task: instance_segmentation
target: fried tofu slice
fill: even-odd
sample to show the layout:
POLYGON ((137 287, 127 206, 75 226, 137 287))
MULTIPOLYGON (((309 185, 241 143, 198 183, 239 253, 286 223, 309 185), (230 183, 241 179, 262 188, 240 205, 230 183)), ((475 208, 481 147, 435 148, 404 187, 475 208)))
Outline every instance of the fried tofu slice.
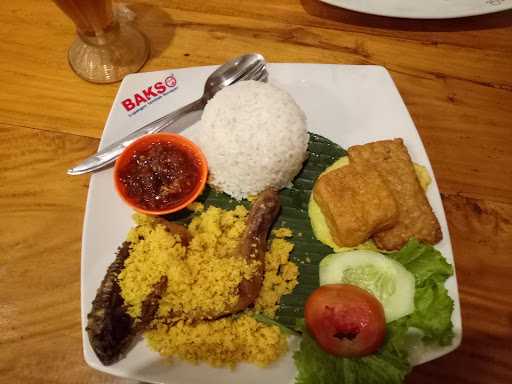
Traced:
POLYGON ((373 233, 390 227, 398 221, 398 211, 397 204, 390 190, 376 171, 370 168, 365 168, 358 165, 349 164, 322 175, 315 184, 313 192, 313 197, 322 210, 333 239, 338 246, 348 247, 358 245, 371 237, 373 233))
POLYGON ((351 147, 348 150, 350 162, 365 167, 371 168, 377 171, 391 191, 398 204, 398 223, 392 228, 377 232, 373 237, 378 247, 387 250, 398 250, 412 237, 431 244, 439 242, 442 238, 442 234, 438 220, 435 216, 415 173, 412 161, 402 139, 380 141, 351 147))

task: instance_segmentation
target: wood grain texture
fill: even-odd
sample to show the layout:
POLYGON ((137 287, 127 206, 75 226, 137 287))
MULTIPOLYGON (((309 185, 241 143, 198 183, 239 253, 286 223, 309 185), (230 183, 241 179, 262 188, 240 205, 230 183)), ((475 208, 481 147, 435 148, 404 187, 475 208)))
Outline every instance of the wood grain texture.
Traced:
POLYGON ((114 379, 86 367, 82 355, 80 316, 80 244, 84 205, 88 186, 88 177, 66 177, 65 172, 75 154, 85 155, 97 145, 97 140, 78 136, 0 125, 0 151, 2 158, 0 169, 0 208, 4 224, 1 229, 0 260, 0 383, 85 383, 94 382, 115 383, 114 379))
MULTIPOLYGON (((512 256, 512 29, 512 11, 466 19, 433 21, 402 20, 365 15, 339 9, 314 0, 187 0, 126 1, 137 14, 137 23, 152 42, 152 56, 142 71, 220 63, 243 52, 260 51, 272 62, 304 62, 384 65, 390 72, 423 138, 442 193, 453 242, 461 298, 464 332, 463 344, 456 352, 417 368, 409 377, 407 383, 512 383, 512 256)), ((80 322, 79 282, 81 229, 89 177, 67 177, 64 170, 95 150, 118 85, 92 85, 77 78, 67 66, 66 52, 75 34, 71 23, 49 0, 0 1, 0 210, 4 222, 0 231, 0 383, 129 383, 92 370, 83 363, 80 322)))

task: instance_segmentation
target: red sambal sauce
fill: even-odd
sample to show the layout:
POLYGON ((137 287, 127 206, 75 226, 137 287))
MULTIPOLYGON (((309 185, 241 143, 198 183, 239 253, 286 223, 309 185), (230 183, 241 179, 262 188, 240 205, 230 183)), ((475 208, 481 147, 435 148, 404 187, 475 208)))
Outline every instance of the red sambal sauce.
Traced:
POLYGON ((200 181, 201 170, 199 161, 189 150, 178 144, 158 141, 151 144, 146 148, 135 151, 127 163, 119 171, 119 179, 126 194, 136 205, 143 209, 152 211, 169 209, 180 204, 193 193, 200 181))

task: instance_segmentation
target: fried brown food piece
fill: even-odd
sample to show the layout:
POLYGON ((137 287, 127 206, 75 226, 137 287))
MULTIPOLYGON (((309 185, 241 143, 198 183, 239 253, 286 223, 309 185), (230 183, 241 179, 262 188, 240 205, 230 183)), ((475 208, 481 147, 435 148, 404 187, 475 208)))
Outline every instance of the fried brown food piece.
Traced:
POLYGON ((260 194, 256 200, 252 205, 247 222, 247 227, 241 241, 240 248, 240 255, 246 259, 248 263, 258 263, 256 272, 251 279, 243 279, 238 288, 239 297, 238 301, 234 307, 230 309, 229 313, 236 313, 246 308, 253 303, 259 295, 264 277, 265 267, 265 254, 267 250, 267 240, 269 232, 280 210, 280 203, 279 196, 276 190, 269 188, 260 194))
POLYGON ((141 308, 141 312, 140 319, 136 326, 136 331, 141 332, 148 328, 151 323, 155 318, 157 314, 159 307, 159 302, 166 290, 168 281, 167 276, 162 276, 158 282, 153 285, 151 293, 146 297, 142 303, 141 308))
POLYGON ((365 241, 378 231, 391 227, 397 222, 398 216, 397 204, 390 190, 376 171, 369 167, 362 167, 357 164, 350 164, 331 171, 321 176, 314 185, 313 197, 321 209, 324 215, 332 237, 335 243, 340 246, 355 246, 365 241))
POLYGON ((358 164, 362 166, 375 169, 383 179, 391 191, 398 205, 398 222, 392 228, 378 232, 373 237, 378 247, 387 250, 398 250, 412 237, 433 244, 439 242, 442 238, 440 226, 425 195, 418 181, 411 159, 402 139, 380 141, 351 147, 348 151, 351 163, 358 164))
POLYGON ((180 237, 182 245, 187 246, 191 242, 192 236, 188 230, 185 226, 174 222, 172 222, 158 216, 155 220, 157 224, 160 224, 165 226, 167 232, 178 235, 180 237))
POLYGON ((152 291, 145 299, 142 304, 142 313, 137 322, 125 311, 125 303, 121 295, 121 291, 118 281, 118 275, 123 270, 125 261, 129 256, 129 243, 125 241, 119 249, 114 262, 110 265, 93 301, 91 310, 89 314, 86 329, 91 346, 99 359, 105 365, 110 365, 118 361, 129 348, 137 335, 148 327, 157 314, 160 300, 167 287, 167 277, 163 276, 153 287, 152 291))
POLYGON ((109 267, 105 276, 99 287, 90 312, 87 317, 88 321, 86 329, 90 343, 99 360, 105 365, 109 365, 119 360, 121 356, 129 347, 136 334, 134 327, 134 321, 124 309, 125 305, 117 279, 119 274, 124 267, 124 261, 129 257, 129 243, 124 242, 120 248, 114 261, 109 267))

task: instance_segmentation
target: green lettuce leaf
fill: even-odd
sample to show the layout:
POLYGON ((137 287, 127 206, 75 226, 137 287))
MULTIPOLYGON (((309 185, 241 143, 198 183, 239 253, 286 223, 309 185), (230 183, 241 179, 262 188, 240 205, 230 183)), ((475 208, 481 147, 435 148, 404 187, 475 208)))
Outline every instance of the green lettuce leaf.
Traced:
POLYGON ((311 335, 306 331, 304 331, 300 349, 294 353, 294 358, 298 372, 296 379, 296 384, 369 384, 373 383, 398 384, 402 383, 406 375, 410 370, 410 366, 407 360, 405 352, 402 348, 406 328, 399 323, 389 325, 386 344, 376 354, 360 358, 343 358, 334 356, 322 350, 311 335))
POLYGON ((423 341, 428 344, 450 345, 454 336, 451 316, 454 306, 453 301, 449 296, 445 287, 441 283, 430 281, 424 286, 420 287, 416 287, 415 302, 415 311, 410 316, 408 320, 408 326, 420 329, 424 333, 423 341))
POLYGON ((449 296, 444 284, 447 278, 453 274, 452 266, 445 260, 441 253, 432 246, 422 243, 412 238, 400 251, 388 255, 404 265, 415 277, 415 311, 404 320, 407 326, 420 329, 424 335, 423 342, 430 344, 449 345, 453 337, 453 325, 451 321, 451 316, 453 309, 453 301, 449 296))
POLYGON ((416 281, 416 286, 423 286, 429 279, 443 284, 453 273, 452 267, 437 249, 430 245, 422 243, 415 239, 411 239, 400 251, 387 254, 390 257, 404 265, 410 272, 414 274, 416 281))

